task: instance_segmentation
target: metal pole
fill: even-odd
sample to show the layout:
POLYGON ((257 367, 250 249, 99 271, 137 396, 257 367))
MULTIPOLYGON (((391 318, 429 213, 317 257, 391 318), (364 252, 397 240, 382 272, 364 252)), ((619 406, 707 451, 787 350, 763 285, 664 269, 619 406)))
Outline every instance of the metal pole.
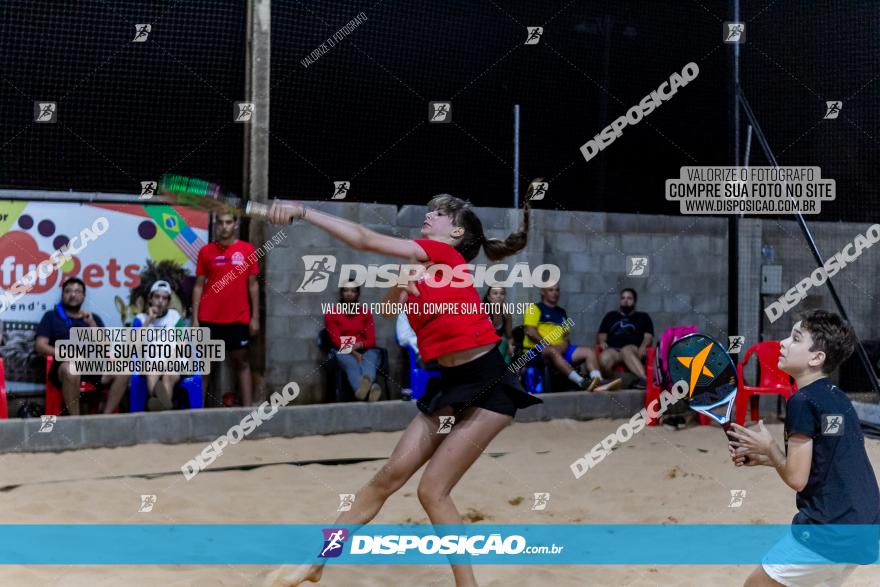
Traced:
MULTIPOLYGON (((602 86, 605 90, 599 93, 599 123, 597 128, 601 129, 608 125, 608 94, 610 86, 610 71, 611 49, 613 37, 614 17, 610 15, 605 15, 600 22, 603 39, 602 72, 602 86)), ((599 210, 607 209, 606 192, 605 188, 607 165, 607 156, 598 157, 596 188, 598 198, 599 210)))
POLYGON ((514 209, 519 209, 519 186, 520 164, 520 105, 515 103, 513 110, 514 127, 513 134, 513 147, 514 151, 513 174, 513 181, 514 209))
POLYGON ((745 167, 749 167, 750 161, 750 157, 751 145, 753 129, 750 124, 747 129, 746 145, 745 149, 744 164, 745 167))
POLYGON ((247 199, 266 204, 268 197, 269 145, 270 83, 270 62, 271 0, 248 0, 248 36, 245 86, 247 95, 254 104, 254 114, 252 120, 245 128, 244 145, 245 156, 242 192, 247 199))
MULTIPOLYGON (((747 99, 742 91, 741 87, 737 87, 737 94, 738 99, 753 127, 756 138, 772 166, 780 167, 776 159, 747 99)), ((796 213, 798 223, 816 262, 818 267, 823 267, 825 262, 806 223, 802 213, 796 213)), ((880 383, 869 358, 861 342, 860 338, 856 336, 857 340, 856 350, 867 372, 874 391, 880 394, 880 383)), ((843 319, 849 321, 848 316, 832 282, 830 277, 825 283, 840 314, 843 319)))
MULTIPOLYGON (((740 285, 739 258, 739 228, 740 216, 732 215, 728 220, 728 334, 741 334, 746 330, 739 323, 739 289, 740 285)), ((733 138, 732 153, 730 159, 736 167, 740 166, 740 115, 736 95, 736 90, 740 82, 740 46, 736 42, 732 47, 732 60, 731 101, 728 107, 730 112, 733 138)), ((733 22, 739 22, 740 12, 740 5, 739 0, 730 0, 730 6, 733 22)), ((734 361, 738 360, 738 355, 734 355, 734 361)))
MULTIPOLYGON (((269 157, 271 22, 271 0, 248 0, 248 10, 246 74, 246 94, 254 104, 254 114, 252 120, 245 128, 243 191, 245 198, 255 202, 268 203, 269 157)), ((254 341, 254 363, 251 367, 255 373, 265 373, 267 323, 266 316, 267 297, 265 287, 260 287, 259 302, 261 328, 254 341)), ((268 239, 268 225, 262 221, 248 224, 247 238, 257 247, 261 247, 268 239)), ((267 254, 259 260, 261 276, 267 275, 267 265, 272 262, 267 254)), ((254 387, 253 392, 255 401, 262 401, 261 389, 254 387)))

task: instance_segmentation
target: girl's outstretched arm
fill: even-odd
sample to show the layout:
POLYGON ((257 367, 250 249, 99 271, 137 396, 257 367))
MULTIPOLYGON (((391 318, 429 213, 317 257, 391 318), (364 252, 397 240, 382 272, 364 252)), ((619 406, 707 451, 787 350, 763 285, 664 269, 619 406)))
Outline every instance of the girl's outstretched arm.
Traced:
POLYGON ((282 202, 275 200, 272 205, 268 217, 271 222, 277 224, 287 224, 293 219, 303 219, 324 230, 332 236, 356 250, 373 252, 401 258, 416 262, 428 261, 428 257, 422 248, 412 240, 398 238, 381 234, 354 222, 326 213, 306 208, 302 205, 289 202, 282 202))

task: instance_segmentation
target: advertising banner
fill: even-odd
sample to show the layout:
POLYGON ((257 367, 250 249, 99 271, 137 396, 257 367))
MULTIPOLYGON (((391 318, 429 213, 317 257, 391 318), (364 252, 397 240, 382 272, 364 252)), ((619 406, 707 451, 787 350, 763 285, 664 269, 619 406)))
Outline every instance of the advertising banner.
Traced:
POLYGON ((142 292, 158 279, 168 280, 175 289, 171 304, 184 316, 188 315, 198 249, 208 241, 208 215, 203 212, 161 205, 62 203, 0 200, 0 321, 3 331, 0 353, 5 357, 7 381, 31 381, 34 377, 33 330, 44 314, 60 302, 60 284, 70 276, 80 277, 86 285, 85 309, 100 316, 106 326, 126 326, 143 308, 142 292))

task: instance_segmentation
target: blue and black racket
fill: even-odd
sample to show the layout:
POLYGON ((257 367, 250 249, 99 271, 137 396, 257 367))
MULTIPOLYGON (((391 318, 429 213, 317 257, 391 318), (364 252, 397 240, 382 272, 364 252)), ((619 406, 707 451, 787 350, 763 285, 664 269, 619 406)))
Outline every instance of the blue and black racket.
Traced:
POLYGON ((671 345, 668 356, 669 371, 673 382, 683 380, 688 383, 689 394, 687 400, 690 408, 710 418, 720 424, 726 432, 731 427, 731 416, 734 412, 737 389, 737 374, 735 365, 725 348, 712 338, 702 334, 690 334, 676 341, 671 345))

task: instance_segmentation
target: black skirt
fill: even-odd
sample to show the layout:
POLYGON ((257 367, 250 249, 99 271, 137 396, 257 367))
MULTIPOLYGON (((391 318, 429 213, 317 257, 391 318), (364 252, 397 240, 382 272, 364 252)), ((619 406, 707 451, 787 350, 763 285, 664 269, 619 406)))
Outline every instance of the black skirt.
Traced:
POLYGON ((440 367, 441 376, 429 380, 424 396, 418 400, 417 405, 420 411, 429 415, 442 408, 450 406, 457 412, 473 406, 514 417, 516 410, 544 402, 540 399, 529 394, 524 390, 515 374, 509 368, 497 346, 485 354, 467 363, 453 367, 440 367))

